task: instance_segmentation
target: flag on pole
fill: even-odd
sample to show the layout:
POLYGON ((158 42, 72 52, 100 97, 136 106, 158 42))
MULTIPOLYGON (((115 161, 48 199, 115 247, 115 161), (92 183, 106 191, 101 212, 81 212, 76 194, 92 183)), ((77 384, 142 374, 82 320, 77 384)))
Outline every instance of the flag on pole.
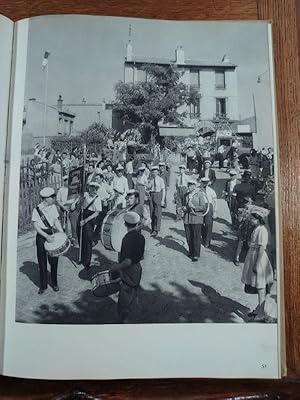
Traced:
POLYGON ((45 69, 48 64, 48 59, 50 55, 50 52, 45 51, 44 56, 42 63, 42 70, 46 70, 45 69))

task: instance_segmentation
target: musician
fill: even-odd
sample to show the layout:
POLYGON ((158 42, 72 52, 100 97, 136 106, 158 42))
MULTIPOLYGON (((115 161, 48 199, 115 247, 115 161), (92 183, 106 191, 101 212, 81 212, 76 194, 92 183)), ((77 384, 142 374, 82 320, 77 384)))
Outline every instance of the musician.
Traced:
POLYGON ((150 225, 151 221, 150 220, 150 216, 145 207, 145 206, 140 203, 139 194, 139 192, 133 189, 127 192, 126 199, 127 211, 133 211, 137 213, 140 217, 140 222, 139 226, 141 230, 144 226, 150 225))
POLYGON ((114 191, 104 179, 104 175, 103 173, 99 173, 94 176, 94 177, 93 181, 99 184, 99 187, 97 191, 97 195, 101 201, 102 205, 102 210, 100 211, 96 221, 95 236, 96 238, 99 237, 103 221, 109 210, 108 206, 113 199, 114 197, 114 191))
POLYGON ((124 168, 120 165, 116 168, 116 172, 117 176, 114 179, 112 185, 113 189, 115 193, 115 200, 114 204, 113 209, 120 208, 125 208, 126 206, 126 193, 129 191, 128 182, 126 178, 123 174, 124 168))
POLYGON ((176 191, 174 195, 175 199, 176 207, 176 220, 180 220, 182 217, 182 208, 184 204, 184 197, 188 190, 187 185, 187 183, 189 179, 185 172, 186 167, 183 164, 179 166, 179 175, 176 180, 176 191))
POLYGON ((139 230, 135 229, 140 222, 140 216, 135 212, 130 211, 125 214, 124 219, 125 225, 127 229, 127 233, 122 240, 121 251, 119 255, 119 263, 112 267, 112 271, 119 271, 121 280, 120 289, 118 299, 118 313, 120 318, 120 322, 124 323, 128 322, 127 318, 132 310, 137 298, 137 291, 140 284, 142 273, 142 268, 140 262, 143 259, 145 247, 145 239, 139 230))
POLYGON ((201 172, 199 176, 200 179, 204 177, 207 178, 209 178, 209 185, 213 187, 216 180, 216 178, 215 171, 211 169, 211 166, 212 164, 210 160, 205 160, 204 163, 204 168, 201 172))
POLYGON ((37 255, 39 267, 40 279, 39 290, 38 294, 43 294, 48 285, 47 278, 47 257, 51 268, 50 272, 51 274, 51 285, 54 291, 58 291, 59 289, 57 279, 57 275, 58 257, 52 257, 47 254, 44 246, 45 242, 53 242, 54 238, 53 236, 54 230, 61 232, 63 231, 59 218, 59 214, 55 205, 55 193, 53 189, 49 187, 46 187, 40 191, 41 203, 33 210, 32 217, 33 226, 37 233, 36 238, 37 255))
POLYGON ((79 243, 81 247, 81 258, 79 261, 84 267, 87 271, 90 267, 90 264, 92 255, 92 251, 93 243, 95 240, 94 230, 97 218, 102 209, 101 199, 97 195, 97 191, 100 186, 97 182, 90 182, 88 186, 88 192, 85 192, 83 197, 81 200, 81 211, 78 219, 77 230, 77 234, 79 243))
POLYGON ((209 185, 209 178, 203 177, 201 180, 201 186, 206 195, 207 199, 208 199, 209 207, 208 211, 204 217, 203 219, 202 232, 202 240, 204 244, 204 247, 209 248, 211 241, 213 226, 213 221, 216 217, 217 209, 217 197, 216 193, 209 185))
POLYGON ((190 179, 188 182, 188 193, 185 194, 184 199, 184 206, 183 208, 184 216, 183 220, 186 237, 189 249, 189 257, 191 257, 193 262, 196 262, 200 256, 201 246, 201 227, 203 223, 203 213, 207 210, 208 206, 208 200, 206 196, 204 191, 196 188, 196 181, 190 179))
POLYGON ((236 171, 232 169, 229 171, 230 177, 230 179, 226 181, 225 186, 225 190, 223 191, 223 195, 227 203, 230 213, 232 221, 233 224, 234 222, 233 212, 234 208, 235 196, 233 195, 233 191, 235 187, 238 182, 237 177, 237 171, 236 171))
POLYGON ((166 193, 164 180, 159 176, 159 167, 154 165, 151 169, 152 173, 152 176, 148 185, 148 189, 150 193, 150 214, 152 222, 152 229, 151 236, 155 237, 157 236, 161 226, 162 208, 165 204, 165 199, 166 193))

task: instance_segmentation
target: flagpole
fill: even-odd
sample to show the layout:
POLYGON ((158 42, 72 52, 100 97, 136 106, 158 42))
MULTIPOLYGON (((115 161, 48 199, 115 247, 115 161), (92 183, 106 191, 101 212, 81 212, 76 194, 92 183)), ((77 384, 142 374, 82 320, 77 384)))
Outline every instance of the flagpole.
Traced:
POLYGON ((47 123, 47 110, 48 92, 48 59, 45 67, 46 71, 45 72, 45 89, 44 108, 44 129, 43 142, 43 146, 47 145, 46 144, 47 123))
MULTIPOLYGON (((84 144, 83 147, 83 171, 82 186, 83 184, 82 191, 84 195, 85 185, 85 175, 86 157, 86 144, 84 144)), ((83 231, 83 227, 80 223, 80 231, 79 250, 79 264, 82 260, 81 261, 82 254, 82 241, 83 231)), ((81 205, 81 215, 80 222, 84 221, 83 220, 83 214, 84 206, 83 208, 84 203, 82 200, 81 205)))

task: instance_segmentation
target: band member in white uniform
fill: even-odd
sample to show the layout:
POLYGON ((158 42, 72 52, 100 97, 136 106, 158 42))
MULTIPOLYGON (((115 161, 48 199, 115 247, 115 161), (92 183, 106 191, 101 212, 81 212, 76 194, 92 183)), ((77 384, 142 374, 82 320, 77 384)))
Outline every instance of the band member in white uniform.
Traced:
POLYGON ((33 226, 37 233, 36 239, 37 255, 39 265, 40 279, 40 288, 38 293, 41 294, 48 288, 47 275, 47 257, 51 268, 51 285, 54 291, 58 291, 59 289, 57 279, 57 275, 58 257, 51 257, 47 254, 44 246, 45 242, 53 242, 54 238, 53 235, 54 231, 64 232, 63 231, 61 224, 59 220, 59 216, 55 202, 55 192, 51 187, 46 187, 40 191, 41 202, 33 211, 32 218, 33 226))

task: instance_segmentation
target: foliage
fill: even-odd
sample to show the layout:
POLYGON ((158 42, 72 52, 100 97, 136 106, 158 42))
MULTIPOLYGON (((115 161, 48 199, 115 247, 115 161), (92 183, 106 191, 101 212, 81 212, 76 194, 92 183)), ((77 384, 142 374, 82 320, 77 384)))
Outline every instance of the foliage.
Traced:
POLYGON ((189 104, 191 100, 189 91, 186 85, 178 81, 181 75, 174 65, 163 66, 146 64, 142 67, 146 72, 147 78, 147 82, 139 82, 135 84, 119 82, 115 88, 116 96, 115 109, 120 115, 124 122, 130 126, 139 129, 142 133, 144 142, 147 142, 151 139, 158 136, 159 130, 159 123, 168 123, 182 125, 185 114, 179 113, 178 108, 184 104, 189 104))

